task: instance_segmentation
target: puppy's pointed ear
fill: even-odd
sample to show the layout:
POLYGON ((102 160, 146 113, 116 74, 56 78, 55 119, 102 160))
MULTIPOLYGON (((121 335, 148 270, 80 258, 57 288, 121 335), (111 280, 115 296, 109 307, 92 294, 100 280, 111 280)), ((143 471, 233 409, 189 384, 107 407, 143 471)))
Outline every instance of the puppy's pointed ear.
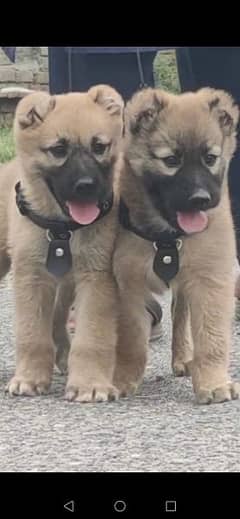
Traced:
POLYGON ((117 115, 122 117, 124 107, 124 103, 122 98, 118 92, 110 86, 106 85, 97 85, 92 87, 88 90, 88 94, 92 99, 96 103, 100 105, 111 115, 117 115))
POLYGON ((236 104, 232 96, 228 93, 222 90, 218 90, 210 88, 203 88, 197 92, 207 101, 209 108, 210 112, 217 117, 220 126, 224 134, 228 136, 235 132, 239 119, 239 109, 236 104))
POLYGON ((21 100, 18 105, 16 110, 15 119, 15 125, 17 124, 23 130, 30 127, 35 128, 42 124, 48 113, 54 109, 56 102, 55 98, 51 96, 45 92, 35 92, 28 95, 21 100))
POLYGON ((154 122, 159 114, 168 104, 168 99, 169 97, 167 93, 163 91, 157 89, 147 88, 136 93, 128 103, 127 102, 125 113, 125 120, 126 126, 129 131, 134 134, 138 133, 141 129, 148 130, 153 126, 154 122))

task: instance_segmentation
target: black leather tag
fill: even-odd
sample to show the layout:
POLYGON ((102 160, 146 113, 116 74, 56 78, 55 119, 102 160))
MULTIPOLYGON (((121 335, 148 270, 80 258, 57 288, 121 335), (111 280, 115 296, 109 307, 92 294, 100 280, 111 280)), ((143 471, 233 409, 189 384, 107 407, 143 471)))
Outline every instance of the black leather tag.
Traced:
POLYGON ((153 269, 156 275, 163 280, 167 284, 175 277, 178 272, 179 268, 179 254, 176 246, 173 245, 169 246, 161 246, 157 251, 154 260, 153 265, 153 269))
POLYGON ((49 242, 48 254, 46 264, 47 269, 49 272, 57 277, 60 277, 67 273, 71 269, 72 265, 72 257, 69 243, 69 239, 54 239, 49 242))

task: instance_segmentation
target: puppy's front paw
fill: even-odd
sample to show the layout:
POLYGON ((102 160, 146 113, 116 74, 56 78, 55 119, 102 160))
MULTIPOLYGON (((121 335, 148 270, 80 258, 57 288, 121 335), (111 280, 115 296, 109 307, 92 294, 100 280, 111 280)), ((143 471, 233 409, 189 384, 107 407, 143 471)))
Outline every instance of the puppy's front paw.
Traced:
POLYGON ((199 404, 203 404, 220 403, 240 398, 240 384, 236 382, 232 382, 225 385, 211 390, 207 389, 201 388, 196 392, 196 402, 199 404))
POLYGON ((145 354, 134 359, 130 359, 132 360, 128 364, 126 358, 124 362, 117 363, 114 374, 113 381, 119 392, 120 397, 126 397, 135 394, 138 388, 141 384, 143 380, 144 376, 146 362, 146 358, 145 354))
POLYGON ((172 367, 174 376, 179 377, 187 376, 191 376, 191 373, 192 361, 183 362, 179 361, 174 361, 173 365, 172 367))
POLYGON ((132 395, 135 394, 139 386, 139 383, 135 382, 128 381, 124 381, 116 383, 117 388, 119 392, 119 396, 122 397, 127 397, 132 395))
POLYGON ((94 403, 99 402, 113 401, 118 399, 119 395, 117 388, 107 382, 105 383, 95 383, 91 382, 87 383, 79 379, 79 381, 74 380, 69 382, 67 386, 66 393, 66 399, 70 401, 76 401, 84 403, 88 403, 90 402, 94 403))
POLYGON ((51 381, 48 379, 44 378, 37 380, 30 379, 26 377, 20 376, 22 377, 14 376, 7 385, 6 390, 11 396, 34 396, 48 393, 51 381))

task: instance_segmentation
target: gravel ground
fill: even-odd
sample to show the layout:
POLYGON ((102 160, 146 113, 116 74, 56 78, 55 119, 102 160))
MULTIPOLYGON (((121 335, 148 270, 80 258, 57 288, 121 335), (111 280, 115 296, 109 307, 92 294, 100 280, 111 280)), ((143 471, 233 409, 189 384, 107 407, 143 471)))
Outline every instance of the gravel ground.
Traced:
MULTIPOLYGON (((10 280, 5 280, 0 286, 1 313, 0 324, 0 399, 1 403, 0 426, 0 471, 51 472, 154 472, 205 472, 209 471, 240 472, 240 441, 239 437, 240 421, 240 401, 206 406, 195 406, 190 380, 185 378, 176 379, 172 376, 170 366, 170 331, 169 294, 164 298, 163 305, 164 316, 162 338, 151 346, 151 352, 144 382, 137 396, 114 403, 90 404, 67 403, 63 398, 66 379, 55 372, 51 392, 48 396, 32 398, 12 398, 4 394, 4 386, 14 372, 14 339, 12 323, 12 294, 10 280)), ((231 358, 231 370, 233 377, 240 378, 240 324, 236 321, 233 333, 233 350, 231 358)))

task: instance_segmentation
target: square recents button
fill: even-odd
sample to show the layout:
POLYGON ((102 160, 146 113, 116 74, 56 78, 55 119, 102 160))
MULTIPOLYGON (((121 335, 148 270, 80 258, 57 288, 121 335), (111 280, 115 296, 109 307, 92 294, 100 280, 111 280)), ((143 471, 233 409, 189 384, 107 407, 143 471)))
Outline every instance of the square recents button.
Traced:
POLYGON ((174 500, 170 501, 166 501, 165 504, 165 511, 168 512, 176 512, 176 501, 172 501, 174 500))

